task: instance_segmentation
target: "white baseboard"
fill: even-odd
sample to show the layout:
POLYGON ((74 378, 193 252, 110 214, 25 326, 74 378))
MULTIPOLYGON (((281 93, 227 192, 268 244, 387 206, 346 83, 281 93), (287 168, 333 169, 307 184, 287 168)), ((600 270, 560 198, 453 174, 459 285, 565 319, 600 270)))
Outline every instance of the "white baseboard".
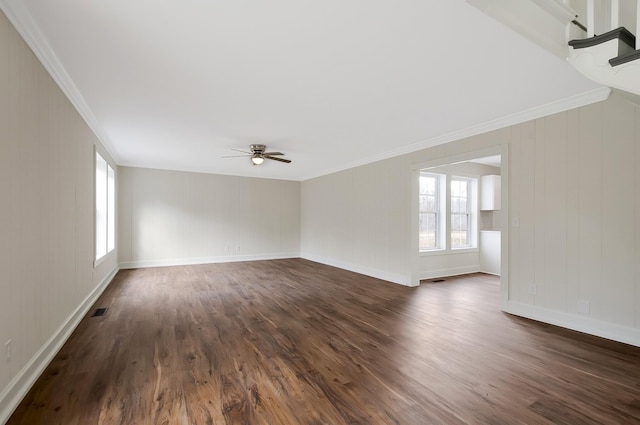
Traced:
POLYGON ((416 286, 411 284, 411 277, 408 273, 407 275, 387 272, 337 260, 311 254, 301 254, 301 258, 327 265, 343 269, 394 283, 406 286, 416 286))
POLYGON ((480 272, 480 268, 479 265, 474 265, 470 266, 467 266, 451 268, 424 271, 419 273, 419 279, 422 280, 432 279, 446 277, 462 275, 467 274, 480 272))
POLYGON ((118 271, 117 266, 100 283, 67 318, 48 340, 29 361, 0 394, 0 424, 5 424, 24 397, 55 356, 89 310, 104 291, 118 271))
POLYGON ((173 259, 148 260, 125 262, 119 264, 120 269, 127 269, 142 268, 157 267, 178 266, 204 264, 250 261, 270 260, 296 258, 300 257, 300 253, 293 253, 258 254, 254 255, 240 255, 228 256, 206 257, 184 258, 173 259))
POLYGON ((506 312, 512 314, 534 320, 589 334, 607 339, 640 347, 640 329, 620 325, 602 321, 587 317, 549 309, 542 307, 522 303, 514 301, 509 301, 506 312))

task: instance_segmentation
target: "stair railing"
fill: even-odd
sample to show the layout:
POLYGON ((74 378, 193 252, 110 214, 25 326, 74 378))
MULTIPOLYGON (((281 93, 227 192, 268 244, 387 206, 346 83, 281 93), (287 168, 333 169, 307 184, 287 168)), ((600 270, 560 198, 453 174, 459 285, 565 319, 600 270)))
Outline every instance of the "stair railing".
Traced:
MULTIPOLYGON (((608 23, 598 19, 595 0, 586 0, 576 1, 562 0, 568 6, 583 6, 586 11, 584 18, 587 21, 583 24, 586 26, 586 38, 594 37, 596 30, 596 22, 602 22, 605 24, 604 32, 620 27, 621 13, 620 0, 607 0, 606 4, 609 14, 609 21, 608 23)), ((636 9, 634 25, 629 30, 637 35, 640 34, 640 0, 635 0, 635 9, 636 9)), ((636 42, 635 49, 640 49, 640 37, 636 37, 636 42)))

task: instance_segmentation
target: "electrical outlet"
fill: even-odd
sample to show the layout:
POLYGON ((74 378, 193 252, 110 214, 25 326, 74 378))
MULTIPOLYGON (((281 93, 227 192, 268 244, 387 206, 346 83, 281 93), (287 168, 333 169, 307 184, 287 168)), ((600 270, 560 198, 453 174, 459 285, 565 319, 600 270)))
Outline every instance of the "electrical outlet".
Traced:
POLYGON ((528 289, 528 293, 535 296, 537 293, 537 288, 536 284, 529 284, 528 289))
POLYGON ((12 339, 8 339, 5 343, 5 358, 6 362, 10 362, 12 357, 12 339))

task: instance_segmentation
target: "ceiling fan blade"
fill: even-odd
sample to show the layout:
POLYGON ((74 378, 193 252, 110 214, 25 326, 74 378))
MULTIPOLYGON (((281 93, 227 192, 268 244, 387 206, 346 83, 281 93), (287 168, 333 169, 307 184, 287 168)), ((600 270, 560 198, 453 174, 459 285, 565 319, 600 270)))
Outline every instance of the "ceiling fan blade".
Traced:
POLYGON ((223 156, 220 158, 229 158, 244 157, 248 157, 252 156, 252 154, 248 154, 246 155, 233 155, 223 156))
POLYGON ((284 155, 284 153, 278 152, 265 152, 262 154, 268 156, 279 155, 284 155))
POLYGON ((291 160, 286 159, 282 158, 274 157, 266 155, 264 155, 264 158, 273 160, 286 163, 291 163, 291 160))
POLYGON ((250 152, 242 150, 231 148, 229 149, 231 150, 247 154, 252 154, 252 152, 250 152))

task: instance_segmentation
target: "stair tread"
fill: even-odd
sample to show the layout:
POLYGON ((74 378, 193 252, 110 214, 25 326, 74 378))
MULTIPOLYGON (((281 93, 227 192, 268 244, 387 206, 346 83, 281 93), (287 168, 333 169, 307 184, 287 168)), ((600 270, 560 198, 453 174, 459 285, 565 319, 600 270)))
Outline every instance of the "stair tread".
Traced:
POLYGON ((640 49, 639 49, 616 57, 609 60, 609 62, 612 66, 616 66, 621 65, 625 63, 639 59, 640 59, 640 49))
POLYGON ((596 36, 585 39, 572 40, 567 43, 575 49, 578 49, 592 47, 602 43, 608 41, 618 38, 630 46, 635 46, 635 36, 623 26, 618 28, 596 36))

